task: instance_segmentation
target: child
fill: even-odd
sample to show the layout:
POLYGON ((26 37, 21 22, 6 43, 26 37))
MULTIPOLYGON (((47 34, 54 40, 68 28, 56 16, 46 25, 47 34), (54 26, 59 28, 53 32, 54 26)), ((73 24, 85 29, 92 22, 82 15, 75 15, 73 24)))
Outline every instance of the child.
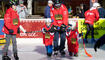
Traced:
POLYGON ((74 52, 74 56, 77 57, 78 57, 78 50, 79 46, 78 42, 77 35, 78 30, 76 26, 76 22, 72 22, 72 24, 69 24, 68 27, 66 34, 67 35, 67 39, 68 47, 69 55, 72 56, 74 52))
POLYGON ((51 19, 49 17, 45 22, 45 24, 43 28, 42 27, 43 35, 43 44, 44 42, 46 49, 48 58, 49 57, 51 57, 53 51, 52 47, 53 49, 52 42, 53 44, 53 39, 54 35, 53 37, 54 33, 51 31, 53 31, 52 28, 51 19))

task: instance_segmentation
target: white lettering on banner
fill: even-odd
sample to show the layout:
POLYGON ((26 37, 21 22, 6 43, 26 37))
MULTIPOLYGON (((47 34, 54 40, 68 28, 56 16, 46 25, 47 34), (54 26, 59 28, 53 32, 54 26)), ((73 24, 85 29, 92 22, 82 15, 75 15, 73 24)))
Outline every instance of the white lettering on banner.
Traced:
POLYGON ((20 36, 27 36, 27 34, 25 33, 20 33, 20 36))
POLYGON ((37 36, 36 33, 29 33, 28 36, 37 36))
POLYGON ((37 36, 39 36, 35 34, 37 33, 27 33, 29 34, 24 33, 20 33, 20 36, 30 36, 32 37, 35 36, 33 37, 37 36))

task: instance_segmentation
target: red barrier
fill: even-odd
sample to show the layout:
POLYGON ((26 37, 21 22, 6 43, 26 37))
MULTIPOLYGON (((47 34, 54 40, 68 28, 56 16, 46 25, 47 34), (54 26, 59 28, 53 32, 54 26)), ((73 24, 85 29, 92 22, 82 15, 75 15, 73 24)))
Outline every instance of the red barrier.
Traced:
MULTIPOLYGON (((43 27, 45 23, 44 20, 32 20, 28 19, 30 20, 21 20, 20 24, 21 24, 24 29, 28 32, 35 31, 40 31, 42 27, 43 27)), ((43 36, 41 32, 31 33, 23 33, 22 30, 20 34, 17 34, 17 38, 42 38, 43 36)))
MULTIPOLYGON (((35 31, 40 31, 43 26, 44 26, 45 22, 46 19, 23 19, 23 21, 22 19, 20 23, 24 29, 28 32, 35 31)), ((23 33, 22 30, 20 34, 17 34, 17 38, 42 38, 43 36, 41 32, 31 33, 23 33)), ((69 19, 69 21, 78 21, 78 19, 72 18, 73 19, 69 19)))

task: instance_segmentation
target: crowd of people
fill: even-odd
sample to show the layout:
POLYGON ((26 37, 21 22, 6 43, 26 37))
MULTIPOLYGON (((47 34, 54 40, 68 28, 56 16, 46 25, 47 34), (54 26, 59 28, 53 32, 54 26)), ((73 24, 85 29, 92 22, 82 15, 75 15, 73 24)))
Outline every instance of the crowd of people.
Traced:
MULTIPOLYGON (((68 19, 68 10, 64 4, 62 4, 60 0, 55 0, 54 2, 50 0, 48 1, 48 5, 45 10, 45 18, 47 18, 45 22, 45 24, 43 28, 42 27, 43 37, 43 44, 44 42, 46 49, 48 58, 49 57, 51 57, 53 52, 54 52, 54 55, 57 56, 59 52, 62 55, 60 56, 65 56, 65 53, 66 55, 64 48, 65 50, 65 42, 67 38, 68 47, 68 51, 70 56, 73 56, 78 57, 78 51, 79 45, 77 36, 81 37, 82 35, 82 33, 79 33, 78 30, 78 23, 76 22, 69 22, 68 19), (60 46, 59 43, 59 39, 60 41, 60 46)), ((8 8, 4 17, 4 24, 3 31, 6 35, 6 43, 3 50, 3 55, 2 59, 5 60, 7 59, 10 60, 9 56, 8 58, 8 48, 10 43, 10 39, 12 38, 13 48, 13 53, 16 60, 20 60, 19 59, 17 51, 16 36, 16 34, 20 32, 20 27, 19 29, 20 23, 20 18, 26 18, 27 13, 28 14, 26 6, 23 5, 23 2, 20 2, 20 5, 16 7, 16 6, 15 2, 11 2, 9 8, 9 10, 8 8)), ((87 37, 90 31, 91 31, 91 35, 92 37, 91 42, 94 43, 95 43, 94 34, 94 28, 93 26, 94 22, 98 21, 99 19, 99 17, 105 17, 105 10, 101 7, 99 3, 94 3, 92 7, 88 10, 86 12, 82 10, 80 11, 82 12, 81 16, 84 17, 85 17, 85 23, 87 26, 87 32, 85 36, 85 40, 84 38, 85 43, 88 43, 87 37)), ((81 9, 83 8, 82 6, 81 9)))
MULTIPOLYGON (((58 0, 54 1, 54 3, 50 0, 48 1, 48 5, 45 10, 45 15, 46 17, 44 18, 51 18, 50 24, 53 24, 54 29, 51 28, 51 30, 50 27, 48 26, 53 26, 51 25, 47 25, 48 21, 46 22, 45 26, 50 29, 47 29, 47 31, 45 27, 43 30, 44 34, 45 34, 49 32, 49 34, 53 32, 51 31, 54 31, 52 35, 53 36, 55 36, 47 41, 48 42, 49 40, 51 44, 52 41, 53 45, 54 49, 53 48, 54 52, 54 55, 57 55, 59 51, 62 54, 60 55, 65 55, 65 50, 64 52, 65 46, 65 41, 67 38, 68 47, 68 51, 70 56, 73 56, 74 53, 74 56, 78 56, 78 50, 79 46, 78 42, 77 35, 81 35, 79 37, 83 34, 82 33, 80 34, 78 33, 77 26, 78 24, 76 22, 73 24, 72 25, 73 21, 72 23, 68 23, 69 21, 68 22, 68 17, 69 11, 70 11, 72 10, 68 10, 65 5, 61 3, 62 2, 58 0), (60 45, 58 45, 58 41, 60 37, 60 45), (50 13, 49 14, 49 15, 46 14, 50 13)), ((91 7, 89 8, 91 9, 85 10, 86 5, 81 4, 80 7, 79 13, 75 15, 78 16, 80 17, 78 18, 85 18, 85 23, 87 27, 87 31, 84 39, 84 43, 88 43, 88 42, 87 38, 90 32, 91 32, 91 43, 95 43, 97 41, 94 38, 94 29, 93 24, 99 20, 99 18, 105 18, 105 9, 101 7, 99 3, 93 3, 93 6, 91 7)), ((50 48, 48 49, 47 47, 46 51, 47 49, 47 55, 49 56, 48 50, 49 52, 51 48, 52 49, 52 47, 50 48)), ((45 39, 46 35, 44 35, 44 43, 48 38, 46 38, 45 39)), ((51 57, 52 53, 52 51, 50 54, 51 57)), ((50 45, 52 46, 52 44, 50 45)))

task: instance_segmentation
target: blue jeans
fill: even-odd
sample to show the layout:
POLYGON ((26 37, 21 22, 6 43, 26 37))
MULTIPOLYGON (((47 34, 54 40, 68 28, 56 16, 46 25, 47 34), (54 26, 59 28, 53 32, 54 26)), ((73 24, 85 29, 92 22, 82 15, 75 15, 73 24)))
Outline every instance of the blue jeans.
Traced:
POLYGON ((54 43, 54 51, 58 51, 59 50, 60 51, 64 50, 65 47, 65 41, 66 41, 66 32, 62 32, 61 34, 60 32, 56 32, 54 33, 54 40, 53 43, 54 43), (59 37, 60 37, 60 45, 58 45, 58 42, 59 42, 59 37), (59 36, 59 35, 61 35, 59 36))
POLYGON ((47 53, 52 54, 53 50, 53 46, 51 45, 47 46, 45 46, 46 48, 47 53))
POLYGON ((4 54, 8 52, 8 48, 10 44, 10 39, 12 38, 13 51, 13 53, 17 53, 17 46, 16 42, 17 44, 16 39, 16 35, 14 35, 6 34, 6 43, 3 50, 3 55, 6 55, 4 54))

